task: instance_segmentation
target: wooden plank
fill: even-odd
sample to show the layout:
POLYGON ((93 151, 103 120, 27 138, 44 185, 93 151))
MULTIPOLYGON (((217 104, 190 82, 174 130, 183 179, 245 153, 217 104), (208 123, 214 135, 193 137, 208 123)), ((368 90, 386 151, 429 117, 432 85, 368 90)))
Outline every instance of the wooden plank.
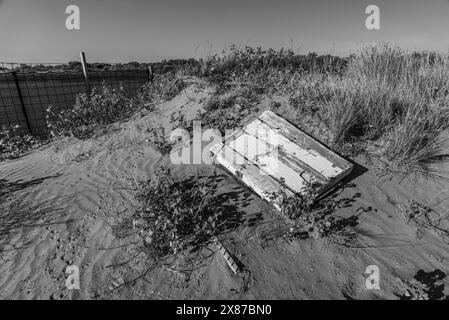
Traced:
POLYGON ((247 132, 242 132, 237 138, 229 142, 229 146, 236 151, 242 155, 246 158, 254 162, 256 161, 258 157, 276 152, 276 145, 271 145, 262 140, 258 139, 255 137, 246 133, 247 132))
POLYGON ((213 242, 215 243, 216 247, 218 250, 222 255, 228 265, 233 272, 234 274, 238 274, 240 270, 236 262, 235 261, 224 246, 223 245, 221 241, 215 236, 213 238, 213 242))
POLYGON ((295 192, 301 192, 306 188, 309 182, 316 180, 308 174, 302 168, 295 166, 289 166, 286 162, 283 155, 278 153, 276 147, 267 143, 266 142, 246 133, 244 133, 230 143, 230 147, 250 162, 255 165, 269 175, 279 181, 283 180, 288 187, 295 192), (306 181, 305 177, 301 174, 306 174, 310 180, 306 181))
POLYGON ((280 181, 282 181, 290 188, 294 191, 298 193, 302 192, 307 188, 308 184, 313 182, 315 180, 304 170, 298 171, 287 165, 282 161, 282 157, 274 157, 271 155, 265 155, 257 158, 257 164, 272 177, 280 181))
POLYGON ((316 155, 320 155, 334 163, 336 167, 342 169, 342 175, 346 175, 348 170, 352 170, 352 164, 327 148, 319 142, 294 126, 284 119, 269 111, 264 111, 259 117, 259 119, 271 127, 276 132, 284 136, 301 147, 316 155))
POLYGON ((80 57, 85 83, 86 88, 86 92, 90 93, 90 87, 88 73, 88 68, 85 54, 84 52, 80 52, 80 57))
MULTIPOLYGON (((261 197, 270 203, 278 209, 280 209, 279 204, 281 198, 273 199, 271 195, 278 193, 281 189, 281 183, 272 177, 263 173, 261 169, 251 163, 241 155, 231 148, 220 143, 221 144, 214 145, 211 149, 212 154, 215 156, 216 161, 228 170, 261 197)), ((292 196, 294 193, 287 189, 285 191, 288 196, 292 196)))
POLYGON ((288 197, 298 193, 303 193, 305 188, 311 184, 315 187, 319 197, 337 184, 344 177, 352 170, 352 164, 336 154, 314 139, 270 111, 266 111, 257 119, 240 129, 235 131, 225 139, 224 143, 220 143, 212 147, 211 151, 217 163, 221 164, 262 198, 268 201, 279 210, 281 199, 279 192, 284 189, 288 197), (277 194, 277 198, 272 196, 277 194))
POLYGON ((260 139, 267 142, 275 143, 280 146, 285 155, 290 161, 288 162, 296 163, 304 169, 310 169, 319 174, 322 179, 331 179, 337 176, 343 172, 343 170, 321 155, 309 149, 307 150, 283 136, 261 121, 257 119, 256 120, 247 125, 244 129, 247 133, 260 139))

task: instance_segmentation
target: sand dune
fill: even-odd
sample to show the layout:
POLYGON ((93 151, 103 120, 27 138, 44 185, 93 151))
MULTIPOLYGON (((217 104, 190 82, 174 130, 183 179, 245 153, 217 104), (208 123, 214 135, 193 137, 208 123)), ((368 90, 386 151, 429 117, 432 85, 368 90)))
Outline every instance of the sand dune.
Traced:
MULTIPOLYGON (((262 247, 257 238, 258 233, 275 230, 278 217, 270 206, 250 192, 225 171, 212 165, 181 165, 172 167, 175 174, 189 176, 199 171, 204 174, 217 172, 217 183, 221 194, 227 197, 233 214, 247 226, 223 237, 225 245, 244 267, 244 272, 239 275, 232 274, 220 254, 215 254, 185 282, 172 270, 160 270, 155 274, 150 274, 146 282, 139 282, 120 290, 114 290, 130 277, 129 268, 112 268, 111 265, 133 254, 132 246, 123 246, 130 239, 116 239, 109 224, 113 216, 130 209, 133 204, 133 180, 151 176, 153 169, 162 164, 170 165, 167 157, 163 157, 148 144, 146 128, 161 126, 171 130, 169 119, 173 112, 182 111, 187 120, 192 119, 213 90, 192 85, 170 101, 158 105, 155 111, 133 117, 129 121, 112 126, 108 130, 87 141, 68 139, 54 142, 18 159, 0 163, 0 299, 85 299, 108 298, 137 299, 209 298, 240 299, 356 299, 395 298, 400 291, 399 279, 410 279, 421 269, 428 273, 438 270, 448 274, 449 248, 439 235, 427 230, 421 239, 417 239, 415 226, 406 223, 394 203, 414 199, 445 214, 449 205, 449 184, 437 181, 415 184, 406 181, 401 184, 376 177, 375 170, 358 159, 354 159, 360 164, 354 174, 347 179, 347 185, 334 193, 338 208, 336 214, 347 218, 364 248, 343 248, 326 240, 300 240, 288 243, 279 239, 262 247), (365 285, 365 268, 371 264, 380 267, 380 290, 368 290, 365 285), (67 290, 65 268, 73 264, 80 267, 81 290, 67 290)), ((449 280, 445 277, 440 283, 447 286, 449 280)), ((267 108, 267 103, 262 103, 259 109, 267 108)), ((288 118, 288 105, 284 115, 288 118)))

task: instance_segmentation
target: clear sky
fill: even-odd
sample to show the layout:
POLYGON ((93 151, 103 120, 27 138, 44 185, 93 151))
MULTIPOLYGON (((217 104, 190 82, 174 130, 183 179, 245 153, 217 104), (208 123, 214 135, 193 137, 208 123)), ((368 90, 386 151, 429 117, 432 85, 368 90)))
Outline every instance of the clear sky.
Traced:
POLYGON ((408 48, 428 50, 449 51, 449 0, 224 0, 74 0, 0 0, 0 61, 23 62, 66 62, 70 60, 79 60, 79 51, 85 51, 88 61, 117 62, 139 61, 150 62, 173 58, 202 57, 210 51, 217 52, 232 44, 243 45, 259 45, 266 48, 290 47, 299 53, 315 52, 347 55, 363 44, 380 41, 388 41, 408 48), (380 20, 381 30, 366 30, 365 25, 365 8, 372 3, 380 8, 380 20), (71 4, 79 5, 81 29, 69 31, 65 27, 66 14, 64 9, 71 4))

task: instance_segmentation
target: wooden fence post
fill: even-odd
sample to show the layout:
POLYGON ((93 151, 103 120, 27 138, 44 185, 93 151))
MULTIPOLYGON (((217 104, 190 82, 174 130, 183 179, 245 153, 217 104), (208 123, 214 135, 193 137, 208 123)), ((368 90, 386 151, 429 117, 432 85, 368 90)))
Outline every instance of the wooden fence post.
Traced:
POLYGON ((151 64, 148 67, 147 71, 148 73, 148 81, 152 83, 154 78, 153 68, 151 64))
POLYGON ((88 76, 87 65, 85 54, 84 52, 80 52, 80 56, 82 67, 83 72, 85 81, 86 89, 86 93, 89 94, 90 92, 90 88, 88 76))
POLYGON ((31 135, 32 133, 30 123, 27 112, 25 106, 22 94, 20 87, 19 82, 17 75, 15 71, 12 72, 14 79, 15 83, 19 98, 21 104, 22 112, 23 112, 27 127, 28 130, 31 135))

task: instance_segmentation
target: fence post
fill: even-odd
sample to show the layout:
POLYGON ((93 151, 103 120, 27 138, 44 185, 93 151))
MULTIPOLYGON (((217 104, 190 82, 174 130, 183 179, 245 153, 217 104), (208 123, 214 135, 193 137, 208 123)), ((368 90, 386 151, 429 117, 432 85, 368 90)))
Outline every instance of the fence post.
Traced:
POLYGON ((89 94, 90 92, 90 88, 87 69, 87 64, 85 54, 84 52, 80 52, 80 56, 81 60, 82 68, 84 76, 86 89, 86 93, 89 94))
POLYGON ((152 83, 154 78, 153 68, 151 64, 148 67, 147 71, 148 75, 148 81, 152 83))
POLYGON ((15 83, 19 98, 21 104, 22 112, 23 112, 27 127, 28 130, 31 135, 32 133, 32 132, 29 119, 28 116, 25 106, 22 94, 20 87, 19 82, 17 75, 15 71, 12 72, 14 79, 15 83))

